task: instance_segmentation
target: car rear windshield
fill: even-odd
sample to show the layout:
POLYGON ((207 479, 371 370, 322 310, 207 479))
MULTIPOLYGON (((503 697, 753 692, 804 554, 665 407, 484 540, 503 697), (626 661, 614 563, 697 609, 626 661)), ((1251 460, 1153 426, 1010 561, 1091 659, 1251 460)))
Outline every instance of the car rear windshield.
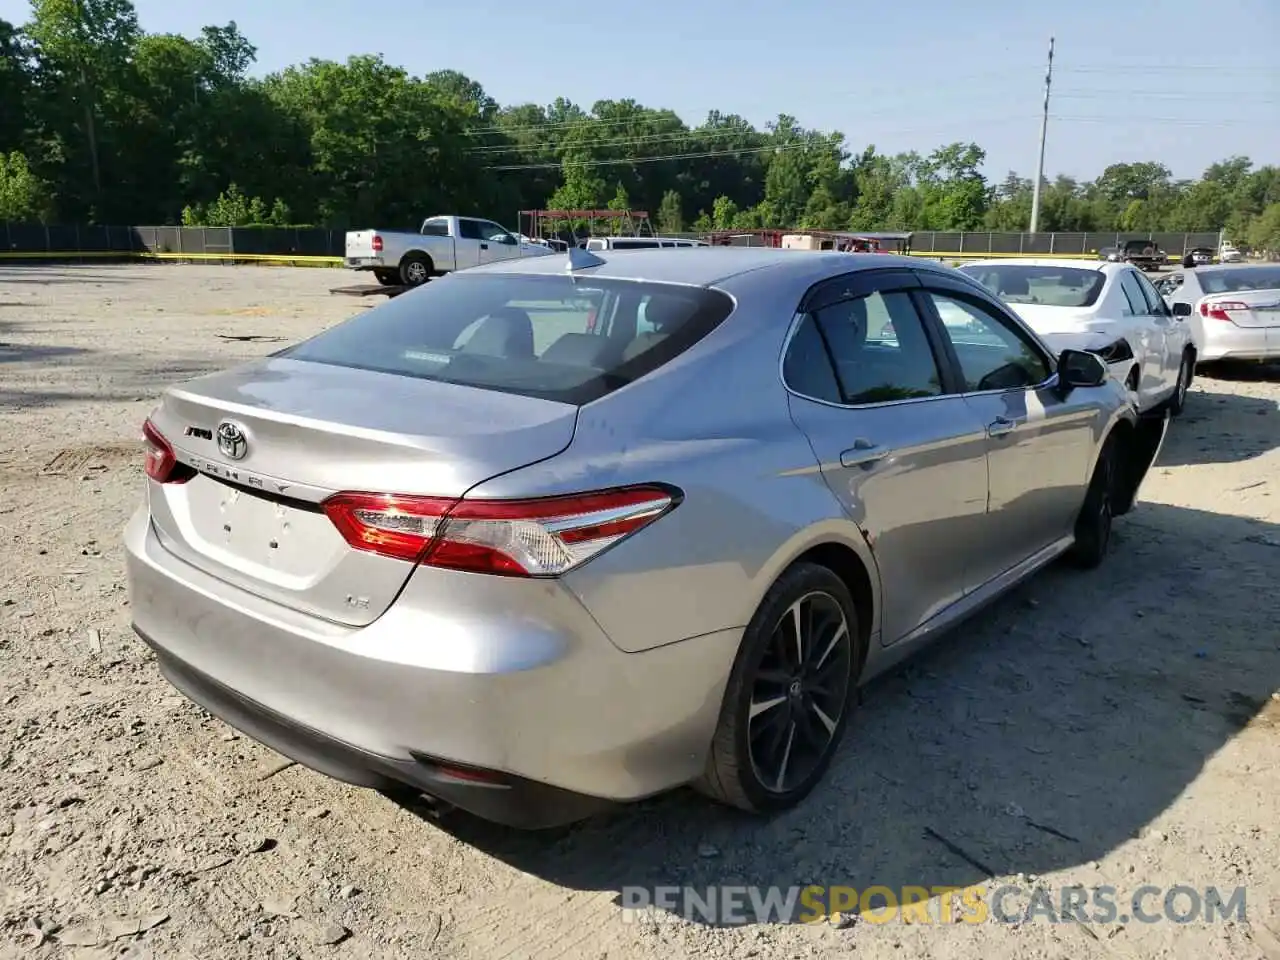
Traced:
POLYGON ((1037 304, 1075 308, 1090 307, 1096 303, 1105 283, 1105 274, 1095 269, 1019 264, 1018 263, 993 265, 965 265, 958 269, 974 278, 1007 303, 1016 304, 1037 304))
POLYGON ((567 276, 528 276, 456 273, 434 281, 372 309, 278 354, 282 357, 452 383, 581 405, 602 397, 671 361, 724 321, 734 309, 734 301, 722 292, 700 287, 567 276))
POLYGON ((1222 267, 1197 271, 1200 284, 1206 294, 1280 289, 1280 266, 1242 266, 1240 267, 1222 267))

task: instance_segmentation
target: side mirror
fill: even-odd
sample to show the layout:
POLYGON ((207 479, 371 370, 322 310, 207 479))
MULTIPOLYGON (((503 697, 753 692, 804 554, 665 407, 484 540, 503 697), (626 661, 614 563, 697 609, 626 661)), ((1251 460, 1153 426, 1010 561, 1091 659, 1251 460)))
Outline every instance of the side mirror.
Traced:
POLYGON ((1108 373, 1106 365, 1097 355, 1084 351, 1068 349, 1062 352, 1058 360, 1059 381, 1065 389, 1100 386, 1107 381, 1108 373))
POLYGON ((1192 305, 1184 301, 1179 301, 1172 304, 1172 315, 1176 317, 1187 317, 1192 315, 1192 305))

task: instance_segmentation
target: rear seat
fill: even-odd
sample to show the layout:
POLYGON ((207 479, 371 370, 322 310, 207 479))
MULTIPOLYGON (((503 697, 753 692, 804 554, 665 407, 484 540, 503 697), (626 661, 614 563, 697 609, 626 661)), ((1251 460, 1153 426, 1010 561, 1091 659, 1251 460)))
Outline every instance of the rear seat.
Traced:
POLYGON ((580 333, 569 333, 562 336, 547 347, 539 359, 546 362, 583 367, 599 367, 600 356, 610 342, 605 338, 594 334, 580 333))

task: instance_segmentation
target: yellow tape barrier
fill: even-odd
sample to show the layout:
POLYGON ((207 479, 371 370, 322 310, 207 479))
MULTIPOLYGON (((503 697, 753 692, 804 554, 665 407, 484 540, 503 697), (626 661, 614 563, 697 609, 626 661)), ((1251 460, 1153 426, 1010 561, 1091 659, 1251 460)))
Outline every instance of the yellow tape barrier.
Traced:
MULTIPOLYGON (((0 252, 0 260, 57 260, 102 259, 252 263, 271 265, 343 266, 344 261, 341 257, 306 255, 215 253, 162 253, 127 251, 88 251, 84 252, 0 252)), ((1098 260, 1097 253, 1035 253, 911 251, 910 256, 943 260, 969 260, 1039 258, 1098 260)), ((1174 264, 1179 258, 1170 256, 1167 261, 1174 264)))

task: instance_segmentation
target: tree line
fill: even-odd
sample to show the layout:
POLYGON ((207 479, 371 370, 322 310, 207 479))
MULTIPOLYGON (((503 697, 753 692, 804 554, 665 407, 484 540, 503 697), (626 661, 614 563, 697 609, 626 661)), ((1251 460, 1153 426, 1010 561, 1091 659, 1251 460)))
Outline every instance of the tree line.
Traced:
MULTIPOLYGON (((603 100, 586 107, 561 98, 549 105, 499 105, 477 81, 449 69, 418 77, 373 55, 353 56, 343 63, 314 59, 263 77, 250 76, 257 50, 233 23, 206 26, 196 38, 144 32, 130 0, 32 0, 30 20, 19 26, 0 19, 0 220, 114 224, 414 226, 428 213, 471 213, 504 221, 515 209, 647 209, 662 232, 766 227, 865 230, 1022 231, 1028 227, 1033 181, 1015 173, 991 183, 982 172, 986 152, 975 142, 952 142, 926 153, 882 154, 873 146, 853 150, 843 133, 807 129, 785 114, 759 129, 740 115, 714 111, 692 128, 673 112, 628 100, 603 100)), ((1092 182, 1061 175, 1043 184, 1039 228, 1045 231, 1226 231, 1230 239, 1260 248, 1280 249, 1280 168, 1235 155, 1212 165, 1197 180, 1178 180, 1158 161, 1111 164, 1092 182)))

